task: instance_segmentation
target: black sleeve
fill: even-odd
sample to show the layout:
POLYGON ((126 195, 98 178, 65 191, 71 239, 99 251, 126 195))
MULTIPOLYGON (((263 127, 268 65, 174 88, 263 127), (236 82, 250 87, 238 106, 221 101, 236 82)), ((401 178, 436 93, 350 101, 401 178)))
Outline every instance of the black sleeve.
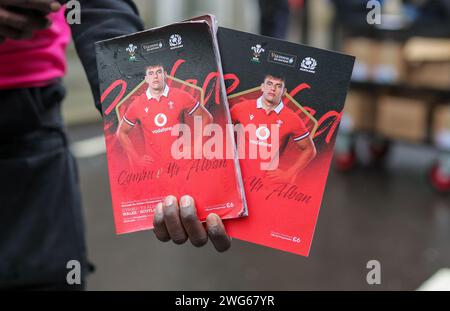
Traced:
MULTIPOLYGON (((98 41, 143 30, 143 23, 139 16, 137 8, 132 0, 80 0, 81 8, 81 23, 70 25, 76 50, 85 70, 88 80, 90 84, 96 107, 101 112, 99 83, 97 69, 94 43, 98 41)), ((67 3, 70 0, 58 0, 63 4, 67 3)))

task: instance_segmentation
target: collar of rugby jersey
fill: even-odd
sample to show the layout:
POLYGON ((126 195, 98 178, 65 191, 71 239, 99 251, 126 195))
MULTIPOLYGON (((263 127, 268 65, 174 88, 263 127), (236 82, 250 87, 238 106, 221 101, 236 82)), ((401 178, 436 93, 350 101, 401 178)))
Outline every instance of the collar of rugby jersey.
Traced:
MULTIPOLYGON (((170 90, 167 84, 166 84, 163 92, 161 96, 169 97, 168 96, 169 90, 170 90)), ((150 89, 149 87, 146 92, 146 97, 147 95, 148 100, 155 99, 157 99, 151 94, 150 89)))
MULTIPOLYGON (((272 110, 279 114, 284 107, 284 104, 282 100, 280 100, 280 103, 273 109, 272 110)), ((262 96, 257 99, 257 108, 263 109, 262 96)))

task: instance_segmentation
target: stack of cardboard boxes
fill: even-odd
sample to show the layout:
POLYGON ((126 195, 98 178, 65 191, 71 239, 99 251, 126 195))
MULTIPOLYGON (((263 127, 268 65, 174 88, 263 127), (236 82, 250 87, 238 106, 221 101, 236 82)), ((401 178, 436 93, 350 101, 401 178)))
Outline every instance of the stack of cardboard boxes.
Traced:
POLYGON ((450 136, 450 103, 439 103, 431 90, 450 90, 450 40, 414 38, 402 43, 391 41, 379 41, 363 38, 351 38, 344 44, 345 52, 355 55, 357 59, 353 76, 353 81, 375 82, 374 87, 361 90, 352 89, 347 98, 345 113, 352 121, 355 130, 374 131, 387 138, 418 143, 425 142, 431 133, 433 142, 442 141, 443 133, 450 136), (411 93, 394 91, 390 88, 383 88, 382 85, 406 85, 411 89, 417 88, 418 92, 411 93), (421 89, 426 91, 420 95, 421 89))
POLYGON ((345 52, 357 57, 355 63, 352 79, 355 81, 360 81, 364 82, 369 81, 380 83, 389 84, 399 83, 404 81, 406 74, 406 69, 403 57, 403 44, 392 40, 386 41, 378 41, 361 37, 345 40, 344 47, 345 52))
POLYGON ((375 98, 371 96, 370 92, 357 90, 352 90, 348 92, 345 106, 344 111, 350 121, 351 125, 351 129, 354 131, 373 131, 375 124, 376 105, 375 98))
POLYGON ((406 44, 404 50, 404 57, 408 65, 408 83, 413 86, 424 87, 435 89, 450 90, 450 40, 422 38, 411 38, 406 44))
POLYGON ((400 96, 384 95, 379 97, 377 105, 377 115, 375 128, 377 132, 385 137, 398 140, 404 140, 409 142, 418 143, 425 141, 427 137, 429 110, 429 105, 427 101, 422 99, 400 96))

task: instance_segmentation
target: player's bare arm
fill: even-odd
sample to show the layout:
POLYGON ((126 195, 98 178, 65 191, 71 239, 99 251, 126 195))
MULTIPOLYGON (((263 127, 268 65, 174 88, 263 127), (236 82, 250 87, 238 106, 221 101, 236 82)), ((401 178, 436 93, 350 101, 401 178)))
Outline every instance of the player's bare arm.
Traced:
POLYGON ((296 161, 291 167, 292 171, 292 173, 296 175, 297 174, 309 165, 310 162, 315 158, 317 153, 314 142, 310 136, 308 136, 308 137, 302 140, 295 142, 295 144, 297 147, 299 151, 299 156, 296 161))
POLYGON ((189 239, 194 246, 199 247, 204 246, 207 242, 210 239, 216 250, 220 252, 226 251, 231 246, 231 239, 227 234, 221 218, 216 214, 209 214, 206 220, 206 224, 204 226, 198 218, 194 200, 193 198, 187 195, 181 197, 179 203, 175 196, 169 195, 164 201, 156 206, 153 222, 155 235, 161 241, 166 242, 171 240, 176 244, 183 244, 189 239))
MULTIPOLYGON (((202 125, 202 129, 203 128, 207 125, 213 122, 213 117, 209 111, 202 105, 200 103, 199 107, 189 116, 195 119, 197 118, 201 118, 202 125)), ((194 131, 193 142, 193 146, 195 146, 197 142, 202 141, 203 137, 203 135, 202 131, 196 131, 195 133, 194 131)), ((193 151, 194 152, 193 157, 199 159, 197 158, 202 158, 202 149, 200 148, 194 148, 193 151)))
MULTIPOLYGON (((202 122, 202 126, 203 128, 207 125, 212 123, 213 121, 213 117, 209 111, 202 105, 200 105, 198 109, 197 109, 192 113, 192 117, 197 118, 197 117, 201 117, 202 122)), ((200 137, 201 135, 203 133, 200 133, 200 137)))
POLYGON ((309 164, 316 156, 317 152, 312 138, 309 136, 299 141, 295 142, 295 144, 298 150, 298 156, 294 163, 286 170, 277 169, 273 171, 268 171, 266 176, 274 182, 287 183, 293 183, 299 172, 300 172, 309 165, 309 164))
POLYGON ((122 120, 119 125, 117 132, 117 137, 119 141, 125 150, 127 154, 130 158, 132 162, 141 165, 147 165, 152 164, 153 160, 150 156, 146 155, 142 156, 138 154, 132 142, 129 137, 129 134, 134 127, 123 120, 122 120))
POLYGON ((198 109, 197 109, 192 113, 192 117, 201 117, 202 119, 202 125, 205 126, 213 122, 213 117, 209 111, 202 105, 200 105, 198 109))

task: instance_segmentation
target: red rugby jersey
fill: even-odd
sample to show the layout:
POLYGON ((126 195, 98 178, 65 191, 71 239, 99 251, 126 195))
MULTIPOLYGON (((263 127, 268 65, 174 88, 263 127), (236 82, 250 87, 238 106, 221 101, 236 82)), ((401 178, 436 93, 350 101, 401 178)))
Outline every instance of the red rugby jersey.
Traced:
MULTIPOLYGON (((260 154, 258 153, 257 158, 253 160, 249 158, 249 151, 252 145, 263 144, 270 153, 271 148, 279 147, 279 149, 286 145, 290 141, 299 141, 306 138, 311 134, 300 117, 290 109, 281 101, 277 107, 267 113, 262 104, 262 96, 261 98, 248 100, 235 104, 230 110, 233 123, 238 123, 244 126, 255 125, 255 131, 245 133, 245 159, 240 163, 245 165, 258 164, 265 159, 259 158, 260 154), (278 129, 278 144, 274 144, 274 135, 271 130, 275 127, 278 129)), ((280 150, 272 150, 277 156, 280 150)), ((252 170, 256 169, 252 165, 252 170)))
POLYGON ((174 126, 183 122, 183 114, 191 115, 201 105, 189 94, 179 89, 166 86, 163 93, 159 101, 151 95, 149 90, 137 97, 130 105, 123 118, 123 120, 134 127, 138 122, 142 128, 145 141, 145 149, 147 154, 152 156, 161 160, 170 160, 172 144, 179 136, 172 136, 171 131, 174 126))

